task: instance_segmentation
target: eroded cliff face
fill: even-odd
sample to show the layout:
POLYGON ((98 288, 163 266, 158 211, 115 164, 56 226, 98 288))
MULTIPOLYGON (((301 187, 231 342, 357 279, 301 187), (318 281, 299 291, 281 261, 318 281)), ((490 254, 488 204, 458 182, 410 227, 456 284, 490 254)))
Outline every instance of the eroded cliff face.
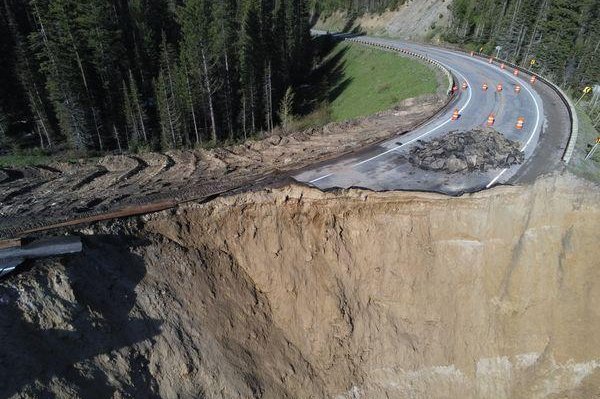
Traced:
POLYGON ((600 395, 600 251, 597 247, 600 188, 567 175, 543 178, 529 187, 504 187, 460 198, 414 193, 377 193, 355 190, 327 193, 295 185, 218 199, 206 204, 193 204, 140 219, 101 225, 84 231, 86 248, 81 256, 60 262, 48 262, 0 285, 0 334, 5 345, 0 348, 0 373, 18 376, 0 383, 0 392, 24 397, 49 392, 89 396, 100 388, 118 398, 141 393, 166 397, 295 397, 370 398, 579 398, 600 395))

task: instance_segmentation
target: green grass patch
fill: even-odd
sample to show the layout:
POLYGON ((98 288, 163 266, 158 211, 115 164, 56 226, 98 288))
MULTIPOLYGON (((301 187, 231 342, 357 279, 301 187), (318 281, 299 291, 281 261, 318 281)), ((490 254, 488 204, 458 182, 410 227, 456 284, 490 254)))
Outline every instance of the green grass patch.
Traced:
POLYGON ((343 71, 340 81, 330 90, 330 109, 332 121, 341 121, 373 114, 391 108, 398 103, 406 99, 436 92, 438 85, 436 73, 426 65, 411 59, 399 56, 396 54, 355 44, 341 43, 334 48, 330 57, 334 57, 340 52, 344 53, 340 61, 343 71))
POLYGON ((51 160, 50 156, 43 154, 16 154, 14 155, 8 155, 0 156, 0 167, 20 167, 38 165, 43 165, 49 163, 51 160))

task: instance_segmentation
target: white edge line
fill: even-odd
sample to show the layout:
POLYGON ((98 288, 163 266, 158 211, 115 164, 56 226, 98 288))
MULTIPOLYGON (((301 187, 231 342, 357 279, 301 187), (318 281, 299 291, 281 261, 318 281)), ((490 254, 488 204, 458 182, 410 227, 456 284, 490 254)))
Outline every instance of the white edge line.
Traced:
POLYGON ((312 184, 324 179, 333 175, 333 173, 330 173, 330 174, 323 176, 319 178, 315 179, 311 181, 308 182, 311 184, 312 184))
POLYGON ((486 186, 486 189, 488 189, 495 184, 508 169, 509 168, 505 168, 486 186))

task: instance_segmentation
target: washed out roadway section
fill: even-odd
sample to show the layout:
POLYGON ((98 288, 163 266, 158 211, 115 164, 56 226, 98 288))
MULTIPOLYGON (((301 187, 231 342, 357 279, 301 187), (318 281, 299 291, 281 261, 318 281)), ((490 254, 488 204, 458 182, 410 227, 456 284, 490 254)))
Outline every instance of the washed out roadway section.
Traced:
POLYGON ((305 169, 294 176, 297 180, 308 183, 322 189, 335 188, 361 187, 376 190, 405 190, 432 191, 455 195, 467 192, 472 192, 491 187, 496 184, 533 181, 538 176, 560 168, 562 155, 567 145, 570 131, 570 122, 567 109, 561 99, 550 87, 539 81, 532 85, 528 75, 521 73, 516 78, 509 68, 502 70, 497 62, 490 64, 485 60, 464 53, 412 43, 393 40, 361 37, 360 41, 386 45, 423 55, 442 64, 456 76, 459 89, 464 81, 468 84, 468 89, 459 91, 455 105, 460 111, 460 118, 456 121, 451 121, 453 106, 425 125, 409 133, 399 135, 375 146, 357 156, 344 157, 315 167, 305 169), (407 155, 419 142, 441 137, 453 131, 464 131, 485 127, 489 114, 495 114, 494 128, 511 140, 520 142, 525 155, 525 163, 510 168, 454 174, 423 170, 410 164, 407 155), (526 118, 523 130, 515 129, 518 117, 526 118), (517 84, 523 87, 519 95, 514 89, 517 84), (486 92, 481 88, 485 82, 490 87, 486 92), (501 92, 495 91, 498 84, 504 85, 501 92))

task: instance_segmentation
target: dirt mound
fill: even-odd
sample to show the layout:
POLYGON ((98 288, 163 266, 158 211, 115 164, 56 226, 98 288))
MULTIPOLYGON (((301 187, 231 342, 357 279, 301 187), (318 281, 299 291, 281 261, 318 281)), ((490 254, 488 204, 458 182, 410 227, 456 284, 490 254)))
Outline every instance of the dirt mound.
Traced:
POLYGON ((205 204, 191 204, 147 217, 102 224, 83 230, 85 247, 83 254, 35 265, 32 269, 0 284, 0 376, 0 397, 297 398, 516 398, 591 398, 600 395, 600 256, 596 232, 600 221, 600 187, 567 176, 546 178, 529 187, 503 187, 459 198, 419 193, 377 193, 355 190, 326 193, 296 185, 221 198, 205 204))
POLYGON ((441 138, 432 140, 428 142, 419 141, 417 146, 410 152, 409 160, 413 165, 425 170, 442 171, 450 174, 468 171, 486 171, 492 169, 499 169, 508 168, 524 161, 524 155, 520 150, 520 143, 509 140, 496 130, 490 129, 463 132, 453 132, 441 138))

